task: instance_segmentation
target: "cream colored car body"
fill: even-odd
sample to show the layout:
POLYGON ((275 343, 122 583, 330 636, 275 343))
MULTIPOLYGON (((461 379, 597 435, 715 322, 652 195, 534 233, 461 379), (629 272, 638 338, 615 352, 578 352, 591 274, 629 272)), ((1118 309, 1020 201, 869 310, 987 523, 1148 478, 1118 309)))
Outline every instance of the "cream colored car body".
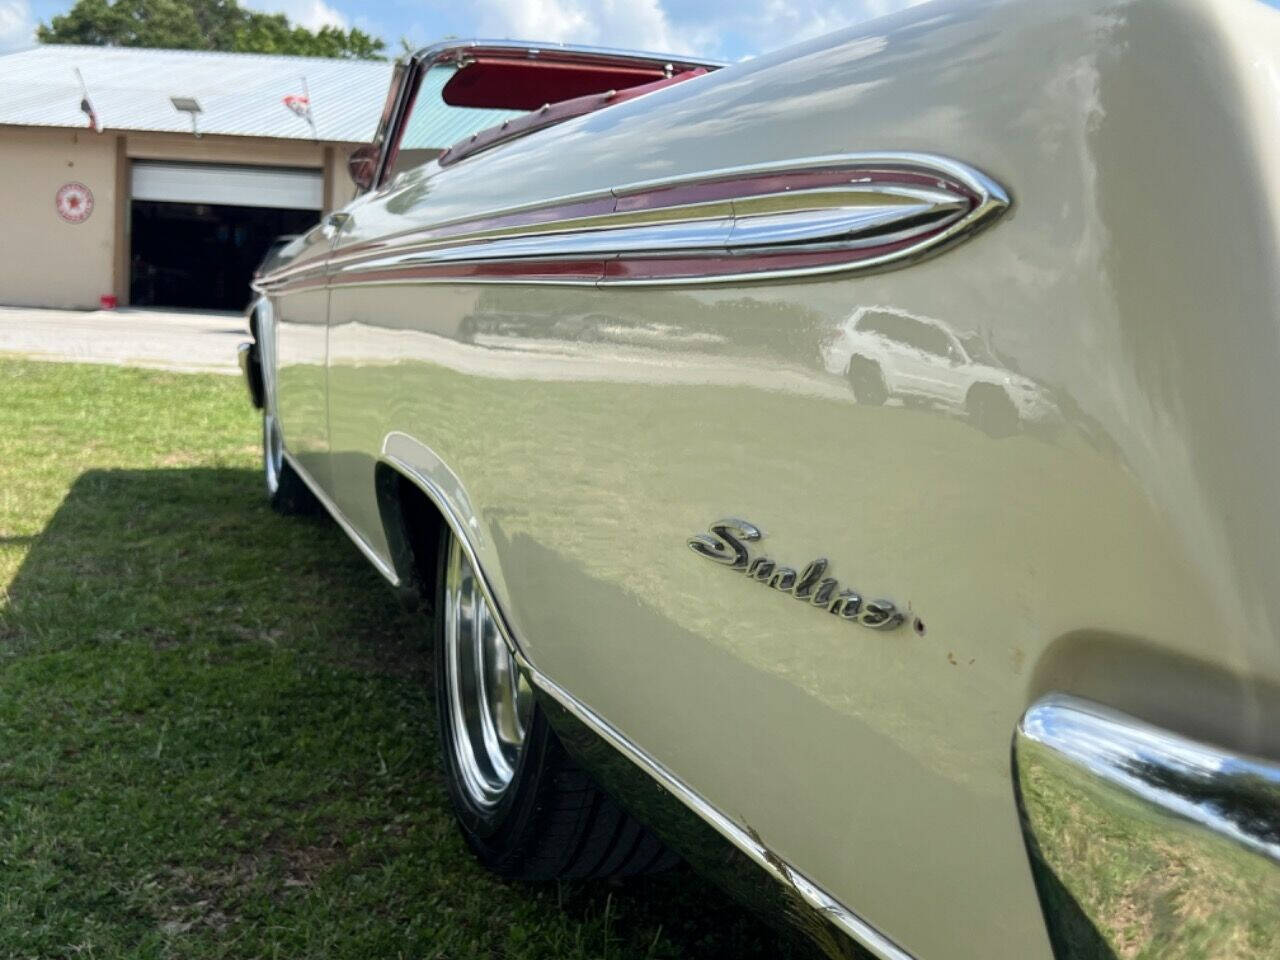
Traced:
POLYGON ((1011 192, 1012 210, 991 228, 943 254, 892 272, 742 283, 602 289, 506 283, 368 282, 270 295, 265 358, 288 450, 368 556, 396 578, 375 490, 375 466, 389 464, 436 491, 464 536, 528 662, 724 820, 752 837, 893 944, 872 949, 940 960, 1036 960, 1052 956, 1011 789, 1010 738, 1021 714, 1043 693, 1060 690, 1232 750, 1280 759, 1280 451, 1275 424, 1280 412, 1280 11, 1263 2, 1013 2, 930 3, 589 115, 445 168, 430 163, 353 202, 340 232, 317 230, 290 249, 294 267, 469 214, 705 170, 857 151, 917 151, 952 157, 987 173, 1011 192), (854 310, 885 304, 981 337, 1063 402, 1061 431, 995 439, 940 411, 861 405, 823 370, 819 352, 854 310), (911 622, 897 631, 871 631, 786 600, 694 554, 686 540, 730 515, 758 524, 770 555, 796 562, 827 556, 835 575, 907 609, 911 622), (559 319, 589 314, 683 334, 628 342, 554 335, 559 319), (467 340, 465 318, 483 312, 519 315, 525 329, 467 340))

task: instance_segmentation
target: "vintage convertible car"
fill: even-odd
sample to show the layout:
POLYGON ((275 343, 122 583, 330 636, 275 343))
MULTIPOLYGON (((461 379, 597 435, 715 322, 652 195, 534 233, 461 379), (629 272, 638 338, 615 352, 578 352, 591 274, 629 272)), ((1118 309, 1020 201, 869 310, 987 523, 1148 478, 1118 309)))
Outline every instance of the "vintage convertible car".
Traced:
POLYGON ((734 66, 570 48, 467 42, 424 50, 398 72, 376 145, 352 158, 365 192, 287 248, 260 283, 245 366, 262 405, 267 494, 285 512, 323 504, 382 574, 435 618, 438 716, 450 793, 465 839, 490 868, 519 877, 627 875, 660 869, 680 855, 760 908, 793 920, 831 955, 930 960, 1280 957, 1280 280, 1280 9, 1259 0, 978 0, 928 4, 734 66), (1052 398, 1062 422, 1052 431, 989 431, 937 404, 862 403, 826 366, 849 321, 874 310, 976 340, 1021 391, 1052 398), (432 159, 413 135, 429 121, 424 75, 450 65, 444 102, 526 111, 432 159))

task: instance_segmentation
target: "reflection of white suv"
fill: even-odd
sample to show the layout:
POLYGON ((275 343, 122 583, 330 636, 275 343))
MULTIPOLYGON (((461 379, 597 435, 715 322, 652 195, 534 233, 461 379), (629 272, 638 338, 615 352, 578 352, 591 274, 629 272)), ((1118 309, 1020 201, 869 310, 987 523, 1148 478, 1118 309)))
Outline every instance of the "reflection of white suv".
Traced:
POLYGON ((1016 431, 1020 421, 1041 421, 1053 415, 1057 408, 1034 381, 1001 367, 978 336, 960 338, 944 323, 890 307, 860 307, 845 321, 834 340, 823 346, 823 359, 828 372, 848 377, 858 403, 883 404, 889 397, 941 405, 965 415, 992 435, 1006 435, 1016 431))

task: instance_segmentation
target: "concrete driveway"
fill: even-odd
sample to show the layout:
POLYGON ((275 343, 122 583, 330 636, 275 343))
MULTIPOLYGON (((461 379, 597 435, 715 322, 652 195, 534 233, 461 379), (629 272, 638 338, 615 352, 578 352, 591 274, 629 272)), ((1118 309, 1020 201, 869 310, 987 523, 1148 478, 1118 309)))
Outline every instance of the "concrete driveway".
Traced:
POLYGON ((110 311, 79 311, 0 306, 0 355, 18 355, 34 359, 136 366, 183 372, 239 373, 235 346, 248 338, 244 317, 239 314, 126 308, 110 311))

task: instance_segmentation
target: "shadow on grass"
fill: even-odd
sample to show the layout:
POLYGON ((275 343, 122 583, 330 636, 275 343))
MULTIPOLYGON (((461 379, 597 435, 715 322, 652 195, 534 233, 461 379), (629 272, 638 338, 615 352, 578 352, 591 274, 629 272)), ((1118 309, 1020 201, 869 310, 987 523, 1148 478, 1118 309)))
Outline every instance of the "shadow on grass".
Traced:
POLYGON ((265 507, 255 471, 231 469, 94 470, 79 476, 45 530, 33 540, 0 611, 0 861, 7 882, 0 903, 0 955, 395 957, 799 957, 801 949, 764 927, 697 878, 685 872, 626 885, 527 887, 499 882, 476 866, 455 832, 438 770, 428 682, 427 623, 405 611, 332 522, 278 518, 265 507))

